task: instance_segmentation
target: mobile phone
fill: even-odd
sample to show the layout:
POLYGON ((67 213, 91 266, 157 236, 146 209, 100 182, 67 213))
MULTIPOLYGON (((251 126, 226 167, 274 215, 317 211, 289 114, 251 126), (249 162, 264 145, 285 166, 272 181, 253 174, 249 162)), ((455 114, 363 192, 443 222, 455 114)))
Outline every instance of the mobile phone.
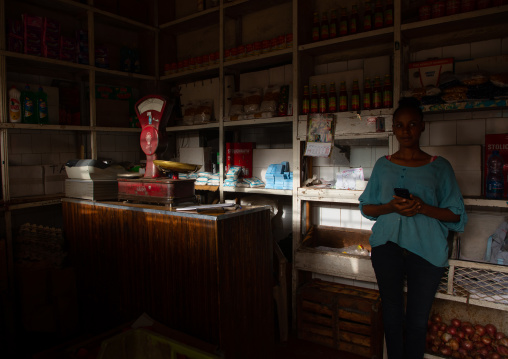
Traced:
POLYGON ((409 189, 401 188, 394 188, 394 192, 396 196, 407 199, 411 199, 410 194, 408 190, 409 189))

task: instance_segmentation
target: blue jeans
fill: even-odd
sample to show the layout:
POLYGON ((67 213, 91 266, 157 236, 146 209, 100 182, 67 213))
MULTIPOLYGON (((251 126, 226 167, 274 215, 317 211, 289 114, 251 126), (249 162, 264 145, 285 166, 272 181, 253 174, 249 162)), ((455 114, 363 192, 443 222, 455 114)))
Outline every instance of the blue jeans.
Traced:
POLYGON ((436 267, 421 257, 402 248, 392 242, 387 242, 386 244, 372 248, 371 257, 373 266, 376 276, 382 302, 383 320, 388 357, 390 359, 422 359, 424 355, 427 324, 434 297, 445 269, 441 267, 436 267), (403 289, 405 276, 407 281, 407 302, 405 307, 403 289))

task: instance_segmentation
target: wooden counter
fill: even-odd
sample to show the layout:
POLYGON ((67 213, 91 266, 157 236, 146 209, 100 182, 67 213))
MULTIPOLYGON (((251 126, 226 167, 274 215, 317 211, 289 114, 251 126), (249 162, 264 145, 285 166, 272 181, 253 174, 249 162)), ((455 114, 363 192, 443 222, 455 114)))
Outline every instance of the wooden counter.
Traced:
POLYGON ((253 207, 213 214, 180 213, 160 206, 127 204, 119 202, 96 202, 64 198, 63 205, 65 236, 69 243, 70 260, 76 268, 81 312, 85 328, 91 330, 106 330, 119 324, 135 319, 144 312, 168 326, 218 346, 227 358, 248 358, 261 354, 274 339, 272 245, 268 207, 253 207))

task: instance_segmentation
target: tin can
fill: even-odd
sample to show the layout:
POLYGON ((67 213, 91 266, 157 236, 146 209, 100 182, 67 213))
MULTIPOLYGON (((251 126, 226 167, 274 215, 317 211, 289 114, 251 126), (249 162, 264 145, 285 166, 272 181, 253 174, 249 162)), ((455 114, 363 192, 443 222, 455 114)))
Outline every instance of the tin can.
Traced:
POLYGON ((376 132, 385 132, 385 118, 383 117, 376 117, 376 132))
POLYGON ((203 63, 203 59, 202 56, 197 56, 196 59, 196 69, 197 69, 201 68, 203 63))
POLYGON ((219 51, 216 51, 215 54, 215 60, 214 62, 215 64, 219 64, 220 60, 219 53, 219 51))
POLYGON ((188 69, 191 70, 195 70, 196 66, 196 59, 195 57, 191 57, 189 61, 189 65, 188 69))
POLYGON ((185 59, 184 61, 183 59, 183 69, 181 70, 185 71, 189 70, 189 59, 185 59))
POLYGON ((427 20, 431 18, 431 7, 428 5, 424 5, 419 7, 419 17, 420 21, 427 20))
POLYGON ((245 57, 246 55, 246 49, 244 45, 241 45, 237 47, 237 58, 240 59, 245 57))
POLYGON ((446 3, 446 15, 453 15, 459 13, 460 9, 460 0, 447 0, 446 3))
POLYGON ((167 63, 165 64, 164 65, 164 73, 166 76, 171 74, 171 65, 167 63))
POLYGON ((467 12, 475 10, 475 0, 461 0, 461 12, 467 12))
POLYGON ((230 50, 231 57, 230 55, 230 59, 232 60, 236 60, 238 55, 238 51, 237 47, 235 47, 230 50))
POLYGON ((262 43, 262 49, 261 53, 268 53, 270 50, 270 40, 263 40, 262 43))
POLYGON ((261 48, 262 46, 260 41, 256 41, 254 44, 254 50, 253 52, 255 56, 260 55, 261 53, 261 48))
POLYGON ((443 17, 445 14, 445 5, 444 1, 437 1, 433 4, 432 5, 432 18, 436 18, 443 17))
POLYGON ((285 36, 283 35, 281 35, 277 37, 277 49, 280 50, 284 49, 286 47, 285 40, 285 36))
POLYGON ((224 62, 231 60, 231 51, 230 49, 226 49, 224 53, 224 62))
POLYGON ((208 54, 206 54, 202 56, 202 66, 205 67, 209 66, 210 62, 209 63, 210 59, 210 58, 208 54))
POLYGON ((271 51, 275 51, 278 50, 278 39, 279 38, 275 37, 271 39, 270 44, 270 49, 271 51))
POLYGON ((185 71, 184 70, 184 65, 183 61, 178 61, 177 66, 177 72, 185 71))
POLYGON ((170 72, 171 74, 175 74, 178 70, 178 67, 177 62, 172 62, 170 68, 170 72))
POLYGON ((252 43, 246 45, 246 56, 252 56, 254 53, 254 44, 252 43))

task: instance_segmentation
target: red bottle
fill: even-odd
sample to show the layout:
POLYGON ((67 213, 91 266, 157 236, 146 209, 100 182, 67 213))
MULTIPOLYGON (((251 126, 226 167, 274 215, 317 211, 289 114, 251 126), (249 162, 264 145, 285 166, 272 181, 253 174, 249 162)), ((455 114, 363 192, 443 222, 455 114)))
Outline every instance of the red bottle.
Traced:
POLYGON ((317 87, 317 85, 313 85, 312 88, 310 103, 310 113, 318 113, 319 111, 319 97, 317 87))
POLYGON ((334 38, 337 37, 337 28, 338 22, 337 15, 337 11, 338 10, 334 9, 332 10, 331 11, 331 17, 329 27, 329 36, 330 38, 334 38))
POLYGON ((393 92, 390 75, 385 75, 383 90, 383 107, 386 108, 391 108, 393 105, 393 92))
POLYGON ((340 85, 339 94, 339 112, 343 112, 348 110, 348 95, 346 87, 345 81, 341 81, 340 85))
POLYGON ((335 84, 333 81, 330 85, 330 87, 328 99, 328 108, 329 112, 337 112, 337 95, 336 91, 335 84))
POLYGON ((387 27, 393 26, 393 22, 394 22, 393 18, 394 14, 393 0, 386 0, 386 4, 384 12, 384 26, 387 27))
POLYGON ((326 85, 323 83, 321 86, 319 100, 319 113, 326 113, 328 109, 328 99, 326 85))
POLYGON ((328 16, 326 10, 323 14, 321 22, 320 33, 320 38, 321 40, 325 40, 329 38, 329 29, 328 16))
POLYGON ((381 0, 376 0, 374 14, 374 22, 373 20, 374 29, 378 29, 383 27, 384 23, 383 16, 383 9, 381 0))
POLYGON ((308 114, 310 111, 310 98, 309 87, 308 85, 304 85, 304 89, 302 105, 302 114, 308 114))
POLYGON ((363 101, 363 109, 366 110, 370 110, 372 107, 372 93, 371 82, 369 78, 366 78, 364 82, 363 101))
POLYGON ((313 17, 312 36, 312 41, 319 41, 320 37, 320 27, 319 14, 318 12, 314 12, 313 17))
POLYGON ((341 10, 341 14, 339 24, 339 34, 340 36, 344 36, 348 34, 348 22, 347 11, 345 7, 342 7, 341 10))
POLYGON ((359 111, 360 109, 360 92, 359 87, 358 80, 354 80, 353 83, 352 93, 351 100, 351 110, 354 111, 359 111))
POLYGON ((365 6, 363 21, 363 31, 368 31, 372 30, 372 21, 373 23, 372 14, 371 3, 366 1, 365 6))
POLYGON ((354 5, 352 5, 352 10, 349 22, 349 34, 355 34, 360 31, 358 31, 359 25, 358 26, 359 22, 358 8, 356 4, 354 5))
POLYGON ((372 107, 374 109, 380 109, 382 106, 382 102, 383 98, 382 91, 381 81, 379 76, 376 76, 374 82, 373 94, 372 107))

